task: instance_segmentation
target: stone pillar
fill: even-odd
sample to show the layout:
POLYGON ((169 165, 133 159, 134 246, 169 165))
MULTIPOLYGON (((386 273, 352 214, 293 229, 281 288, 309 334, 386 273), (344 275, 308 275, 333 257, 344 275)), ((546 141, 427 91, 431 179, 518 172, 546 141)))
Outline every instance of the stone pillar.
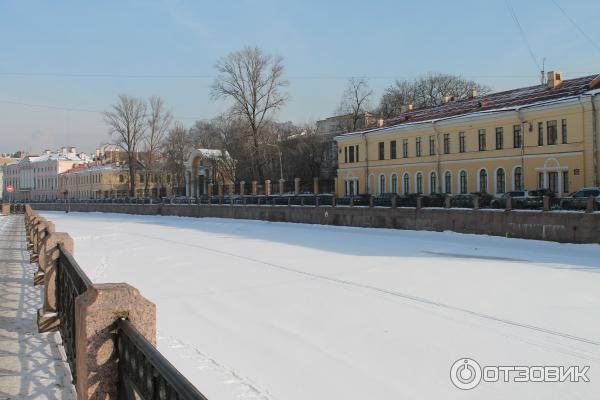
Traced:
POLYGON ((73 239, 66 233, 53 232, 48 238, 45 244, 47 250, 45 255, 46 259, 44 262, 45 266, 44 277, 44 296, 43 307, 38 310, 37 318, 38 332, 45 332, 58 330, 59 322, 57 315, 57 298, 56 289, 57 278, 56 273, 58 261, 60 253, 58 246, 60 244, 73 256, 74 250, 73 239))
POLYGON ((185 183, 186 193, 186 197, 189 197, 191 193, 190 186, 190 182, 189 171, 185 171, 185 183))
POLYGON ((222 183, 218 183, 218 196, 223 196, 223 185, 222 183))
POLYGON ((257 188, 258 182, 256 181, 252 181, 252 195, 255 196, 257 195, 257 188))
POLYGON ((2 206, 2 215, 6 215, 5 216, 10 214, 10 204, 6 203, 3 203, 2 206))
POLYGON ((265 180, 264 182, 265 188, 265 192, 266 196, 270 196, 271 194, 271 180, 265 180))
POLYGON ((420 209, 422 208, 422 204, 423 200, 422 196, 418 196, 416 200, 416 209, 420 209))
POLYGON ((452 200, 451 196, 446 196, 445 199, 445 208, 451 208, 452 206, 452 200))
POLYGON ((393 208, 397 208, 397 195, 393 195, 395 196, 392 196, 391 201, 391 207, 393 208))
POLYGON ((318 193, 319 195, 319 179, 318 177, 314 177, 313 180, 313 193, 317 195, 318 193))
POLYGON ((332 207, 336 207, 336 196, 334 192, 334 195, 332 197, 332 207))
POLYGON ((278 184, 278 189, 280 194, 283 194, 285 189, 285 180, 283 179, 279 179, 278 184))
POLYGON ((589 196, 587 199, 586 208, 586 213, 593 213, 595 208, 595 199, 593 196, 589 196))
POLYGON ((320 199, 318 195, 316 195, 315 198, 315 207, 319 207, 320 205, 320 199))
POLYGON ((233 182, 229 182, 227 186, 228 188, 228 195, 233 195, 235 190, 235 187, 233 182))
POLYGON ((288 197, 287 202, 288 207, 291 207, 291 197, 288 197))
POLYGON ((369 197, 369 207, 373 207, 374 205, 374 197, 375 196, 371 195, 369 197))
POLYGON ((512 197, 510 196, 509 195, 506 199, 506 205, 505 209, 507 210, 511 210, 512 208, 512 197))
POLYGON ((543 196, 543 211, 550 211, 550 200, 549 196, 543 196))
POLYGON ((240 184, 240 196, 244 196, 245 192, 245 181, 241 181, 240 184))
POLYGON ((480 204, 479 203, 479 196, 475 195, 473 197, 473 209, 475 210, 479 209, 480 204))
POLYGON ((300 178, 295 178, 294 181, 294 194, 297 195, 299 194, 300 190, 300 178))
POLYGON ((303 206, 304 206, 304 197, 302 197, 300 198, 301 202, 300 205, 303 206))
POLYGON ((127 318, 134 326, 152 345, 156 346, 156 306, 141 295, 136 288, 124 283, 110 283, 106 284, 94 284, 84 293, 75 299, 75 344, 77 357, 75 367, 77 378, 76 387, 79 400, 98 399, 117 399, 118 376, 116 372, 118 368, 118 352, 115 347, 114 334, 117 321, 121 318, 127 318))
POLYGON ((211 183, 209 183, 208 186, 208 195, 210 198, 213 194, 213 192, 214 188, 213 190, 214 185, 211 183))

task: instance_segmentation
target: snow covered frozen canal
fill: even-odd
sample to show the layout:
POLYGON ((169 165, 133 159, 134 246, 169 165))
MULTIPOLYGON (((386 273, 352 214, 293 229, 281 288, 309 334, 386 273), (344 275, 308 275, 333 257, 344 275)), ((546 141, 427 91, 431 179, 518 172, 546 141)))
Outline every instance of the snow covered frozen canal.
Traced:
POLYGON ((242 399, 320 400, 379 399, 587 399, 600 397, 600 245, 576 245, 460 234, 335 227, 239 220, 125 215, 118 214, 41 212, 61 231, 69 232, 75 240, 75 258, 94 282, 128 282, 158 306, 158 348, 211 400, 242 399), (526 383, 482 382, 470 392, 457 389, 450 381, 450 366, 461 357, 470 357, 483 366, 589 366, 589 382, 565 383, 526 383))

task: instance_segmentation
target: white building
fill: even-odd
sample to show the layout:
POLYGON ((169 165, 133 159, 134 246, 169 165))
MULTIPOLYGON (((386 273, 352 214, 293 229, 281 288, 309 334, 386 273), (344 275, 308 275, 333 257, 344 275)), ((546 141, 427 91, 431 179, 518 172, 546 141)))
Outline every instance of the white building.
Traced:
POLYGON ((71 168, 76 165, 92 162, 91 159, 83 153, 77 154, 75 147, 65 147, 58 151, 52 152, 48 150, 38 156, 28 156, 24 158, 16 163, 5 165, 2 168, 4 179, 3 186, 4 200, 9 201, 28 201, 53 200, 59 197, 58 192, 58 174, 71 168), (13 193, 6 193, 6 187, 11 184, 14 190, 13 193))

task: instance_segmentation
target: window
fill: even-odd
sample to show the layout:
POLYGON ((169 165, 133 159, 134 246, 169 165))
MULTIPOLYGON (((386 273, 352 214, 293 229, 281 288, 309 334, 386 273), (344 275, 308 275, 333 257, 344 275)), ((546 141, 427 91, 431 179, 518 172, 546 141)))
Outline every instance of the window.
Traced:
POLYGON ((548 187, 551 192, 557 194, 558 192, 558 172, 548 172, 548 187))
POLYGON ((397 157, 397 148, 396 144, 397 142, 395 140, 390 142, 390 159, 396 159, 397 157))
POLYGON ((392 174, 391 179, 391 192, 397 194, 398 192, 398 178, 396 174, 392 174))
POLYGON ((355 145, 355 161, 358 162, 359 162, 359 145, 355 145))
POLYGON ((418 172, 416 176, 416 192, 420 194, 423 193, 423 180, 422 173, 418 172))
POLYGON ((466 152, 466 143, 465 132, 460 132, 459 135, 459 152, 462 153, 466 152))
POLYGON ((403 176, 403 192, 404 194, 408 194, 410 191, 410 178, 408 173, 405 173, 403 176))
POLYGON ((460 172, 460 193, 462 194, 466 194, 467 192, 467 174, 464 170, 460 172))
POLYGON ((444 150, 444 154, 449 154, 450 152, 450 135, 447 133, 445 133, 443 138, 444 142, 443 141, 444 150))
POLYGON ((550 145, 556 145, 557 143, 557 123, 556 119, 551 121, 547 121, 547 144, 550 145))
POLYGON ((522 134, 521 125, 514 125, 513 128, 513 147, 516 148, 521 148, 522 146, 522 134))
POLYGON ((348 146, 344 147, 344 162, 347 163, 348 163, 348 147, 346 147, 348 146))
POLYGON ((506 189, 505 182, 505 173, 504 169, 501 168, 496 171, 496 193, 500 194, 501 193, 505 193, 506 189))
POLYGON ((144 183, 144 176, 141 174, 139 174, 139 179, 140 183, 144 183))
POLYGON ((379 176, 379 194, 385 193, 385 174, 384 176, 383 174, 379 176))
POLYGON ((538 146, 543 146, 543 137, 544 133, 543 122, 539 122, 538 125, 538 146))
POLYGON ((562 172, 563 186, 563 192, 565 193, 569 193, 569 175, 568 171, 564 171, 562 172))
POLYGON ((348 161, 350 163, 354 163, 355 159, 354 148, 355 150, 354 146, 352 146, 349 148, 348 161))
POLYGON ((451 179, 452 179, 450 171, 446 171, 444 177, 444 184, 445 192, 446 194, 450 194, 452 193, 451 184, 451 179))
POLYGON ((403 139, 403 157, 406 158, 408 157, 408 139, 403 139))
POLYGON ((378 143, 379 155, 379 160, 384 160, 385 158, 385 144, 384 142, 380 142, 378 143))
POLYGON ((523 190, 523 182, 522 169, 521 167, 517 167, 514 171, 514 190, 519 191, 523 190))
POLYGON ((478 139, 479 151, 485 151, 486 149, 486 134, 485 129, 480 129, 478 132, 478 139))
POLYGON ((496 149, 498 150, 503 149, 503 128, 501 127, 497 127, 495 131, 496 137, 496 149))
POLYGON ((479 175, 479 191, 483 193, 487 193, 487 181, 488 175, 487 177, 487 172, 485 169, 481 169, 479 175))
POLYGON ((566 119, 562 119, 561 124, 562 143, 567 145, 568 141, 567 122, 567 120, 566 119))
POLYGON ((124 177, 121 173, 119 176, 119 182, 122 183, 124 182, 124 177))
POLYGON ((430 193, 433 194, 437 192, 437 177, 435 172, 431 172, 429 182, 430 180, 430 193))
POLYGON ((416 139, 416 146, 415 144, 416 150, 416 157, 420 157, 421 155, 421 139, 422 138, 418 137, 416 139))
POLYGON ((538 175, 538 189, 543 189, 544 187, 544 174, 543 172, 539 172, 538 175))
POLYGON ((435 149, 435 136, 430 136, 429 139, 429 155, 434 155, 436 154, 435 149))

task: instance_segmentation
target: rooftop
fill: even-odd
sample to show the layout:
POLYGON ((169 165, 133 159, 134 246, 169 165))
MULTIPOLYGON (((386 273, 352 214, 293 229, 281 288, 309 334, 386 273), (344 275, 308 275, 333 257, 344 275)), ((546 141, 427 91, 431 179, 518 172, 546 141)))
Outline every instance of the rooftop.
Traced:
POLYGON ((453 101, 440 105, 426 108, 416 109, 402 113, 398 116, 384 121, 383 127, 369 128, 359 131, 346 134, 350 135, 357 133, 377 130, 400 125, 431 121, 486 111, 494 111, 517 108, 528 105, 577 96, 595 89, 600 89, 600 75, 591 75, 583 77, 562 81, 554 87, 547 85, 537 85, 500 92, 493 93, 483 96, 453 101))

